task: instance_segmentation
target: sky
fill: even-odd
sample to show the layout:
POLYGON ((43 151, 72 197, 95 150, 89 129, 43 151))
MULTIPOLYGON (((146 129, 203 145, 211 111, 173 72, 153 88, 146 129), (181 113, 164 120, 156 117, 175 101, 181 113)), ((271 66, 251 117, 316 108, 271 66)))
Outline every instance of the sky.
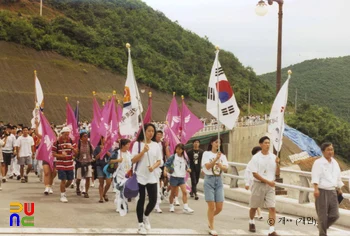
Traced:
MULTIPOLYGON (((207 36, 212 43, 223 49, 231 52, 246 66, 251 66, 257 74, 275 71, 277 62, 278 4, 274 2, 272 6, 268 5, 268 13, 264 16, 256 16, 255 9, 258 0, 142 0, 149 6, 164 13, 172 22, 177 20, 182 27, 195 33, 202 37, 207 36)), ((350 55, 350 0, 284 0, 283 13, 282 58, 282 68, 306 60, 317 58, 336 57, 350 55)))

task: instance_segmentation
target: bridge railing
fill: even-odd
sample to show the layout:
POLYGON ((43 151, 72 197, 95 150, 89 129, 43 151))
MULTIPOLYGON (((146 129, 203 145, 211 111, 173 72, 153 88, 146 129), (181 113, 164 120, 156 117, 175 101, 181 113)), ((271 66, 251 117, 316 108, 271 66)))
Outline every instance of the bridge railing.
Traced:
MULTIPOLYGON (((302 186, 286 184, 275 182, 275 186, 285 188, 295 189, 299 190, 299 203, 301 204, 310 202, 309 195, 310 192, 314 192, 314 190, 310 185, 311 176, 311 172, 302 171, 286 169, 281 167, 280 171, 282 172, 295 174, 299 175, 300 180, 302 186)), ((231 172, 222 174, 226 177, 231 178, 230 184, 230 188, 238 188, 238 180, 244 180, 244 176, 240 176, 237 167, 242 167, 246 168, 248 164, 233 162, 229 162, 229 167, 230 165, 229 172, 231 172)), ((349 198, 350 200, 350 194, 344 193, 343 192, 343 197, 345 198, 349 198)), ((344 177, 343 175, 342 180, 343 181, 349 181, 349 177, 344 177)))

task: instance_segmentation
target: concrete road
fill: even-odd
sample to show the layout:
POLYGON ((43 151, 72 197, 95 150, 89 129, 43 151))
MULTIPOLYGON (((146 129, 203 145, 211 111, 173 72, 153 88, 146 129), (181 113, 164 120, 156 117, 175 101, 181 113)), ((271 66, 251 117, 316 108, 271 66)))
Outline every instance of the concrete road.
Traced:
MULTIPOLYGON (((43 195, 44 186, 35 175, 29 175, 29 183, 21 183, 14 179, 2 184, 2 191, 0 191, 0 235, 135 235, 137 231, 136 205, 134 201, 129 204, 129 213, 123 217, 116 213, 114 203, 114 193, 110 189, 109 195, 110 202, 98 203, 98 190, 96 186, 89 191, 90 198, 86 199, 76 195, 74 189, 68 189, 67 193, 68 203, 60 203, 59 198, 59 185, 57 180, 53 186, 54 194, 47 196, 43 195), (34 227, 23 227, 9 226, 10 210, 10 202, 35 202, 34 227)), ((208 230, 206 214, 207 206, 201 194, 200 199, 197 201, 189 197, 189 206, 196 211, 190 215, 182 212, 182 206, 178 206, 175 213, 169 213, 168 201, 164 200, 161 205, 163 213, 152 213, 150 217, 152 228, 148 235, 208 235, 208 230)), ((268 234, 267 213, 263 212, 264 220, 256 222, 257 233, 248 232, 248 209, 246 205, 229 201, 225 201, 224 209, 215 219, 215 227, 220 235, 254 235, 259 236, 268 234)), ((310 224, 306 221, 305 225, 301 222, 296 223, 299 217, 295 216, 278 215, 276 222, 276 231, 281 235, 318 235, 317 226, 310 224), (285 225, 281 222, 285 219, 285 225)), ((334 226, 329 231, 329 235, 350 236, 350 223, 348 228, 334 226)), ((24 212, 20 212, 20 217, 25 216, 24 212)))

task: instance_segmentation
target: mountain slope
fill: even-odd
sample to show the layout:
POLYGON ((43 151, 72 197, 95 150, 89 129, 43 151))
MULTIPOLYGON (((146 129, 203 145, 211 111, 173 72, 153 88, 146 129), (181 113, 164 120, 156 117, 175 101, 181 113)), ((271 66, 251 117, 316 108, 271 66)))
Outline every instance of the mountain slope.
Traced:
MULTIPOLYGON (((0 8, 7 9, 0 12, 0 40, 11 41, 32 47, 38 50, 53 50, 65 56, 93 64, 99 67, 112 70, 122 75, 126 74, 126 63, 127 59, 125 43, 129 42, 132 46, 132 52, 135 69, 135 74, 139 82, 149 85, 155 89, 169 93, 175 91, 198 101, 205 101, 208 80, 214 57, 214 45, 208 41, 189 31, 165 17, 163 13, 154 10, 141 1, 137 0, 91 0, 87 1, 49 0, 44 1, 45 7, 43 17, 35 16, 31 9, 33 5, 38 8, 38 0, 21 0, 20 3, 1 4, 0 8), (48 10, 49 15, 45 15, 48 10)), ((249 87, 256 92, 252 99, 252 103, 272 100, 272 90, 258 79, 253 70, 244 67, 232 53, 222 50, 220 54, 220 60, 227 76, 233 86, 239 104, 247 104, 247 96, 249 87)))
MULTIPOLYGON (((1 83, 0 92, 0 119, 6 122, 23 123, 29 125, 29 122, 32 117, 32 111, 34 107, 34 76, 33 71, 36 70, 44 92, 45 106, 45 114, 52 123, 61 124, 65 122, 65 97, 67 96, 72 107, 75 108, 77 99, 80 103, 80 116, 81 120, 91 120, 92 116, 92 91, 96 91, 99 102, 105 101, 111 95, 113 90, 117 90, 117 98, 122 100, 125 78, 117 75, 107 70, 101 69, 95 66, 66 58, 56 53, 36 50, 16 44, 0 41, 0 79, 1 83)), ((169 106, 172 95, 163 93, 152 89, 153 97, 153 119, 159 121, 165 120, 166 113, 169 106)), ((185 99, 189 107, 197 116, 205 117, 209 117, 204 105, 192 100, 185 99)), ((141 84, 139 88, 145 88, 146 92, 141 94, 144 110, 147 108, 147 97, 148 88, 141 84)))
MULTIPOLYGON (((321 106, 327 106, 337 115, 349 121, 350 121, 350 110, 348 104, 350 100, 350 56, 343 57, 309 60, 298 64, 292 65, 283 69, 281 74, 285 75, 290 68, 293 71, 292 78, 289 89, 289 100, 294 102, 296 88, 297 90, 298 103, 306 101, 307 103, 314 104, 321 106)), ((270 73, 259 76, 263 80, 275 87, 275 73, 270 73)))

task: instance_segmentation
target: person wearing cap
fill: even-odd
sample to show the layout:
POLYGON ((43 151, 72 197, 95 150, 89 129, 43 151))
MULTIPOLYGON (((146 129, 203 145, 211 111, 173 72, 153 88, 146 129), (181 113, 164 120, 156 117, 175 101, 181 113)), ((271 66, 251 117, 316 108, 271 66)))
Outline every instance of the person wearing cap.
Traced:
POLYGON ((60 201, 64 203, 68 202, 66 195, 66 189, 71 183, 74 178, 74 174, 73 153, 78 153, 77 146, 72 140, 69 136, 71 129, 68 127, 64 127, 61 131, 61 135, 53 146, 52 148, 53 156, 57 159, 56 164, 56 168, 58 172, 58 178, 61 180, 60 187, 61 194, 60 201))

